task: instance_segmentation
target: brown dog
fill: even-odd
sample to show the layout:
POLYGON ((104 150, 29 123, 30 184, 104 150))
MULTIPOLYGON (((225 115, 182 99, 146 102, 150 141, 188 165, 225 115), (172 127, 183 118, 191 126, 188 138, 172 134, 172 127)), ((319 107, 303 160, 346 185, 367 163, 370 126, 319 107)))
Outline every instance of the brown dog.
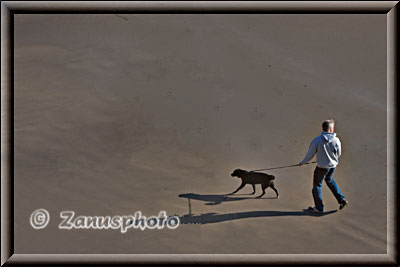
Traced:
POLYGON ((274 190, 276 194, 276 198, 280 198, 278 192, 275 187, 274 184, 273 180, 275 179, 275 176, 263 173, 250 171, 250 172, 244 170, 238 169, 237 169, 230 175, 233 177, 238 177, 242 179, 242 184, 233 192, 230 194, 234 194, 244 187, 247 184, 251 184, 253 188, 253 193, 251 194, 255 194, 256 190, 255 189, 255 184, 261 184, 262 191, 263 191, 261 195, 257 196, 257 198, 258 198, 262 197, 265 193, 265 189, 269 187, 270 187, 274 190))

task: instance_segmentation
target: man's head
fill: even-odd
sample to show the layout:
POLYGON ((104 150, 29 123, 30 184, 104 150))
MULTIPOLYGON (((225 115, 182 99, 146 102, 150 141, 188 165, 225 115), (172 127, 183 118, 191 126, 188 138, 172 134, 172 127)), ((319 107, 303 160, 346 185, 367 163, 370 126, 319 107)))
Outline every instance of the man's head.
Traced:
POLYGON ((322 123, 322 127, 323 131, 331 133, 335 132, 334 131, 334 129, 335 121, 332 119, 328 120, 326 120, 322 123))

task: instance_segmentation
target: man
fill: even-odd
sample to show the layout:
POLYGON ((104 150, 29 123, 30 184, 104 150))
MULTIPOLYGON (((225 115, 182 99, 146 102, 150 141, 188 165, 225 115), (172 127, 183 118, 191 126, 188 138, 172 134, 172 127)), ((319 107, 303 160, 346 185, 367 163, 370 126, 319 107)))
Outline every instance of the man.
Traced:
POLYGON ((338 159, 341 155, 341 142, 334 132, 334 120, 327 120, 322 123, 323 131, 320 136, 313 139, 311 143, 308 151, 305 157, 298 165, 301 166, 311 160, 316 153, 317 166, 314 172, 312 194, 314 199, 315 205, 314 207, 309 207, 308 211, 320 213, 324 211, 324 207, 322 197, 321 187, 324 180, 331 191, 339 203, 339 209, 342 209, 349 203, 342 194, 338 186, 334 180, 333 175, 338 164, 338 159))

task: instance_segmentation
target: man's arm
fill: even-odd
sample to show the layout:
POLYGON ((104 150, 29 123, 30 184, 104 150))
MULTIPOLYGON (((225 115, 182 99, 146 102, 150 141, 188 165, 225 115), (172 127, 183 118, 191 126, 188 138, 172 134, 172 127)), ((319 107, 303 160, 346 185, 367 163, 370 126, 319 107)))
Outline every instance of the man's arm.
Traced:
POLYGON ((339 139, 337 139, 337 157, 339 158, 341 155, 341 151, 342 153, 341 148, 341 143, 339 139))
POLYGON ((310 145, 309 149, 306 155, 302 161, 298 164, 300 166, 306 163, 312 159, 316 153, 317 151, 317 146, 315 140, 313 140, 310 145))

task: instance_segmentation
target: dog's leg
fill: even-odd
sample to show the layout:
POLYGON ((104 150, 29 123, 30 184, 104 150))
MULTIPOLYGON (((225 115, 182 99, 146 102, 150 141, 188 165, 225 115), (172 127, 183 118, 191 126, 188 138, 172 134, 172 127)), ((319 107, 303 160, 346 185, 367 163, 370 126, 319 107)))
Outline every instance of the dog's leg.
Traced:
POLYGON ((252 184, 253 189, 253 193, 250 194, 255 194, 256 192, 255 186, 256 185, 252 184))
POLYGON ((275 187, 273 182, 272 181, 270 187, 274 190, 276 194, 276 198, 279 198, 279 195, 277 189, 275 187))
POLYGON ((261 198, 265 193, 265 189, 269 186, 267 185, 262 184, 261 186, 262 190, 262 194, 258 196, 257 197, 257 198, 261 198))
POLYGON ((246 184, 244 183, 242 183, 234 192, 230 193, 231 194, 229 195, 234 194, 244 187, 246 184))

